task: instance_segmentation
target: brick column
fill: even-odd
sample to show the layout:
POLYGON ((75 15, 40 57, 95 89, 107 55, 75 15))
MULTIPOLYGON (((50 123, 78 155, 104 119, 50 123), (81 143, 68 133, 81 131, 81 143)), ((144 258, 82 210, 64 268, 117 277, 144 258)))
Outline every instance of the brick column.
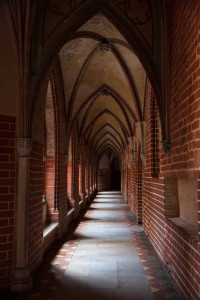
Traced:
POLYGON ((83 157, 81 160, 81 184, 82 188, 81 186, 82 197, 84 205, 85 207, 86 201, 86 196, 85 181, 85 163, 83 157))
POLYGON ((75 158, 73 163, 74 167, 74 171, 72 175, 72 182, 73 192, 74 206, 75 214, 75 218, 77 218, 79 214, 79 168, 80 160, 75 158))
POLYGON ((92 192, 92 166, 90 162, 89 167, 89 191, 91 195, 92 192))
POLYGON ((15 214, 16 222, 16 258, 14 271, 12 284, 10 289, 14 292, 19 292, 31 289, 32 285, 32 279, 30 275, 30 269, 28 265, 28 222, 29 220, 28 215, 29 191, 30 157, 31 143, 31 139, 27 138, 16 138, 17 162, 17 199, 16 216, 15 214))
POLYGON ((89 164, 86 160, 85 165, 85 176, 86 174, 85 183, 86 193, 88 196, 88 202, 90 199, 90 194, 89 179, 89 164))

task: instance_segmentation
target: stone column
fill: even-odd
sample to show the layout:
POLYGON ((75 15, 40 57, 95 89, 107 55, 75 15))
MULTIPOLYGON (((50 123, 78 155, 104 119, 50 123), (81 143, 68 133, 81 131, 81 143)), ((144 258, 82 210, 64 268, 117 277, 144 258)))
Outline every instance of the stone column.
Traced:
POLYGON ((16 233, 15 231, 16 239, 16 258, 13 279, 11 287, 11 291, 16 292, 20 292, 31 289, 32 285, 32 279, 30 275, 30 269, 28 265, 28 211, 29 189, 30 160, 31 143, 31 139, 27 138, 16 138, 17 164, 17 187, 16 212, 15 216, 16 222, 16 233))

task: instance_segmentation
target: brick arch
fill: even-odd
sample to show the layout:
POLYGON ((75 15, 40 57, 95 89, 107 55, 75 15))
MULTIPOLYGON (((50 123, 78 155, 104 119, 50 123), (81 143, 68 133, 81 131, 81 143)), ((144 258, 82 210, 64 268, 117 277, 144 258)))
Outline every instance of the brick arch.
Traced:
POLYGON ((58 151, 58 133, 59 129, 57 111, 57 98, 55 93, 55 89, 53 77, 51 76, 40 92, 40 97, 35 108, 35 113, 33 117, 32 128, 32 149, 30 155, 31 158, 30 163, 30 182, 29 205, 29 265, 35 267, 39 264, 42 256, 45 250, 46 250, 46 243, 42 243, 44 227, 48 224, 45 222, 57 222, 59 217, 58 208, 59 208, 58 197, 58 162, 59 158, 58 151), (48 105, 48 113, 46 110, 46 119, 45 116, 45 110, 48 105), (36 251, 38 252, 38 257, 34 256, 36 251), (45 206, 47 209, 47 214, 45 211, 45 206), (49 90, 49 94, 47 94, 47 90, 49 90), (43 219, 43 227, 41 225, 43 219), (48 99, 46 102, 46 96, 48 99))
POLYGON ((42 195, 44 195, 44 175, 48 177, 50 187, 47 187, 49 207, 47 217, 48 221, 59 222, 61 225, 58 231, 58 236, 62 232, 66 222, 63 221, 67 214, 67 204, 65 198, 67 187, 63 185, 60 178, 65 178, 65 171, 63 167, 63 156, 62 149, 65 149, 65 139, 60 137, 66 136, 64 122, 65 118, 63 98, 62 93, 63 93, 58 66, 54 60, 50 69, 35 96, 36 99, 30 120, 31 122, 31 130, 32 144, 30 174, 30 218, 32 226, 29 230, 30 231, 29 252, 30 255, 29 260, 30 266, 36 267, 40 258, 40 254, 42 255, 54 240, 45 239, 44 243, 42 242, 43 230, 43 226, 41 226, 42 212, 42 195), (46 159, 45 168, 43 164, 44 150, 44 117, 46 97, 48 84, 50 84, 52 92, 52 100, 54 111, 54 119, 52 125, 54 133, 53 152, 46 159), (38 233, 38 240, 34 240, 35 233, 33 228, 38 228, 38 232, 40 229, 40 236, 38 233), (34 215, 36 215, 36 205, 41 208, 37 210, 37 220, 34 220, 34 215), (34 254, 36 250, 39 253, 37 259, 34 254), (46 175, 44 173, 46 168, 46 175))

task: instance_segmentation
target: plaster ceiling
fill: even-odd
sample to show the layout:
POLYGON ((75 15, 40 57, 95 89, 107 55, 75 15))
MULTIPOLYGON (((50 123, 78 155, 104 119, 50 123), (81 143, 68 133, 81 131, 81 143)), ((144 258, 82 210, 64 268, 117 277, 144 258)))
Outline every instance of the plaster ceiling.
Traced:
POLYGON ((59 58, 63 80, 65 99, 65 105, 67 113, 67 121, 69 126, 73 126, 74 122, 78 119, 79 129, 79 135, 85 138, 86 142, 93 151, 100 157, 104 151, 110 150, 114 151, 119 157, 127 143, 127 138, 133 134, 134 126, 135 122, 142 120, 144 107, 144 102, 146 75, 144 68, 126 40, 115 26, 102 14, 98 13, 81 26, 73 36, 73 39, 65 44, 59 53, 59 58))

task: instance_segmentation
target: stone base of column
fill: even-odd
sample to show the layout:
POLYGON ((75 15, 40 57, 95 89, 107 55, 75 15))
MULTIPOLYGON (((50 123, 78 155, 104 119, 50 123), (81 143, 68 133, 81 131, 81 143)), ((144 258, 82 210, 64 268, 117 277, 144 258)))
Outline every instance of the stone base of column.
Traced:
POLYGON ((11 292, 16 293, 22 293, 28 291, 32 289, 32 282, 33 284, 32 278, 30 274, 30 269, 25 267, 16 267, 14 271, 14 277, 11 286, 11 292))

